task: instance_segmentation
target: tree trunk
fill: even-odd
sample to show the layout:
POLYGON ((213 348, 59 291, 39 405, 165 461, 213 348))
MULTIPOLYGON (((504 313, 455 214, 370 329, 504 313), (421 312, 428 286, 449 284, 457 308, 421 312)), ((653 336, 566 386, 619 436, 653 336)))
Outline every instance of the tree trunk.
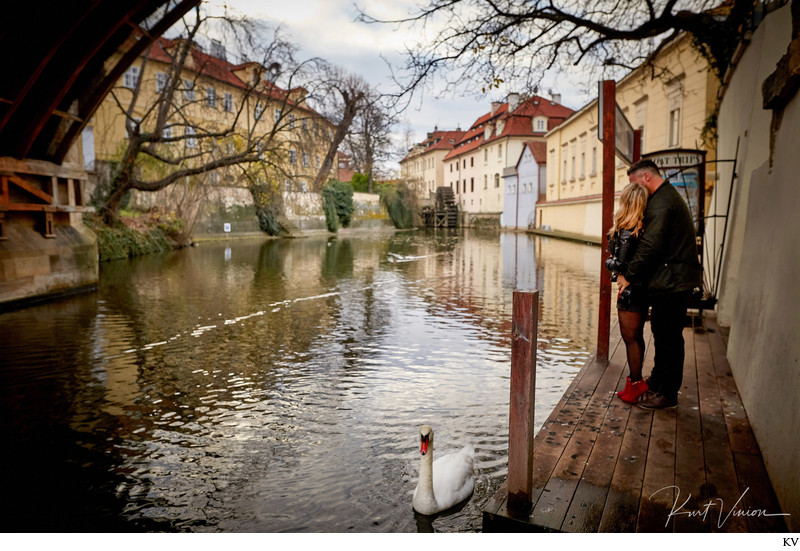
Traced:
POLYGON ((121 172, 112 181, 112 188, 101 209, 103 219, 106 225, 112 226, 118 219, 118 214, 122 200, 126 193, 132 189, 132 184, 130 179, 126 174, 121 172))
POLYGON ((355 92, 352 96, 346 92, 342 92, 345 105, 343 116, 341 121, 337 126, 328 151, 316 178, 313 187, 314 191, 319 191, 331 169, 339 146, 344 139, 358 111, 360 103, 364 96, 364 92, 355 92))

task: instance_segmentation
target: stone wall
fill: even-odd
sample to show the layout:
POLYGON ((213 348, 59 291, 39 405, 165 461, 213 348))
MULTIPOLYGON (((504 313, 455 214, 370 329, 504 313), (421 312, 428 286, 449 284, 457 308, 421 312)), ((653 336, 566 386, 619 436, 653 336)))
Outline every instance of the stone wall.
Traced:
MULTIPOLYGON (((786 518, 791 532, 800 528, 800 446, 796 443, 800 429, 800 341, 797 337, 800 269, 797 240, 800 230, 797 208, 800 203, 800 188, 797 184, 800 161, 797 150, 800 139, 800 97, 796 94, 784 106, 779 127, 774 130, 774 150, 770 151, 773 111, 763 108, 762 84, 775 68, 791 41, 792 16, 787 6, 767 16, 755 32, 736 66, 721 102, 718 127, 718 159, 737 159, 735 176, 732 163, 721 163, 709 215, 725 215, 729 197, 731 203, 722 262, 717 311, 719 323, 730 326, 727 358, 777 496, 784 511, 792 515, 786 518)), ((713 218, 707 229, 706 242, 717 246, 706 259, 718 257, 725 223, 724 218, 713 218)))
POLYGON ((96 286, 98 278, 98 264, 96 236, 80 222, 73 225, 58 223, 53 228, 54 237, 44 237, 37 228, 39 222, 33 214, 16 212, 13 221, 5 225, 5 239, 0 241, 0 305, 4 308, 11 307, 18 301, 38 299, 78 291, 96 286))
MULTIPOLYGON (((155 193, 132 192, 131 207, 147 211, 155 208, 178 212, 192 224, 194 237, 225 235, 225 224, 230 224, 230 234, 242 235, 262 233, 259 227, 252 197, 248 189, 235 186, 209 186, 204 189, 199 186, 191 189, 179 184, 155 193)), ((280 221, 291 233, 322 232, 327 231, 321 195, 317 193, 297 192, 282 192, 284 214, 280 221)), ((393 227, 387 211, 376 194, 354 193, 354 212, 350 228, 359 229, 393 227)))

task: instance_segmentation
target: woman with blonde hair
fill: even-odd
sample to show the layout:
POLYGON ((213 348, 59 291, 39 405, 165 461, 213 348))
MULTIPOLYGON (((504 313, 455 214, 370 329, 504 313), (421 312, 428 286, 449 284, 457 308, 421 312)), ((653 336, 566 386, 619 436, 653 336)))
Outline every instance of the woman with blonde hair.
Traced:
MULTIPOLYGON (((646 289, 640 286, 630 285, 618 294, 617 305, 620 330, 625 344, 630 374, 627 378, 625 388, 616 394, 626 403, 636 403, 648 389, 648 384, 642 379, 642 369, 645 347, 643 331, 648 309, 646 289)), ((608 232, 611 257, 606 260, 605 265, 612 273, 612 281, 616 281, 617 274, 624 273, 628 262, 634 256, 643 228, 644 211, 649 195, 647 188, 637 183, 630 183, 621 193, 618 211, 614 214, 613 227, 608 232)))

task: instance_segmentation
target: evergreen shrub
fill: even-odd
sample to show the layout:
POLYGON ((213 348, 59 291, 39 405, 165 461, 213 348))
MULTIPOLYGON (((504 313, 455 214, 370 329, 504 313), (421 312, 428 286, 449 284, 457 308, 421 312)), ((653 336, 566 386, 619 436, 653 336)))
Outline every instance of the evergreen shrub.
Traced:
POLYGON ((323 209, 325 213, 327 227, 330 232, 335 233, 339 227, 348 227, 351 223, 354 210, 353 195, 353 186, 349 183, 336 180, 331 180, 322 188, 323 205, 323 209))
POLYGON ((415 227, 416 197, 412 190, 406 185, 402 183, 395 185, 379 185, 378 190, 381 200, 386 207, 391 220, 396 228, 401 229, 407 229, 415 227))

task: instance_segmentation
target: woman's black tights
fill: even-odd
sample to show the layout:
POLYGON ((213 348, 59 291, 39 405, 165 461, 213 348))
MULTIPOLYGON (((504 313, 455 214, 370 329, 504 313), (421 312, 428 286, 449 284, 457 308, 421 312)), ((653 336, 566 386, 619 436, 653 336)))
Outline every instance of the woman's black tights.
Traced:
POLYGON ((627 356, 630 372, 630 379, 635 382, 642 379, 642 370, 645 348, 645 344, 643 332, 646 314, 642 313, 618 310, 618 315, 621 334, 626 347, 627 356))

